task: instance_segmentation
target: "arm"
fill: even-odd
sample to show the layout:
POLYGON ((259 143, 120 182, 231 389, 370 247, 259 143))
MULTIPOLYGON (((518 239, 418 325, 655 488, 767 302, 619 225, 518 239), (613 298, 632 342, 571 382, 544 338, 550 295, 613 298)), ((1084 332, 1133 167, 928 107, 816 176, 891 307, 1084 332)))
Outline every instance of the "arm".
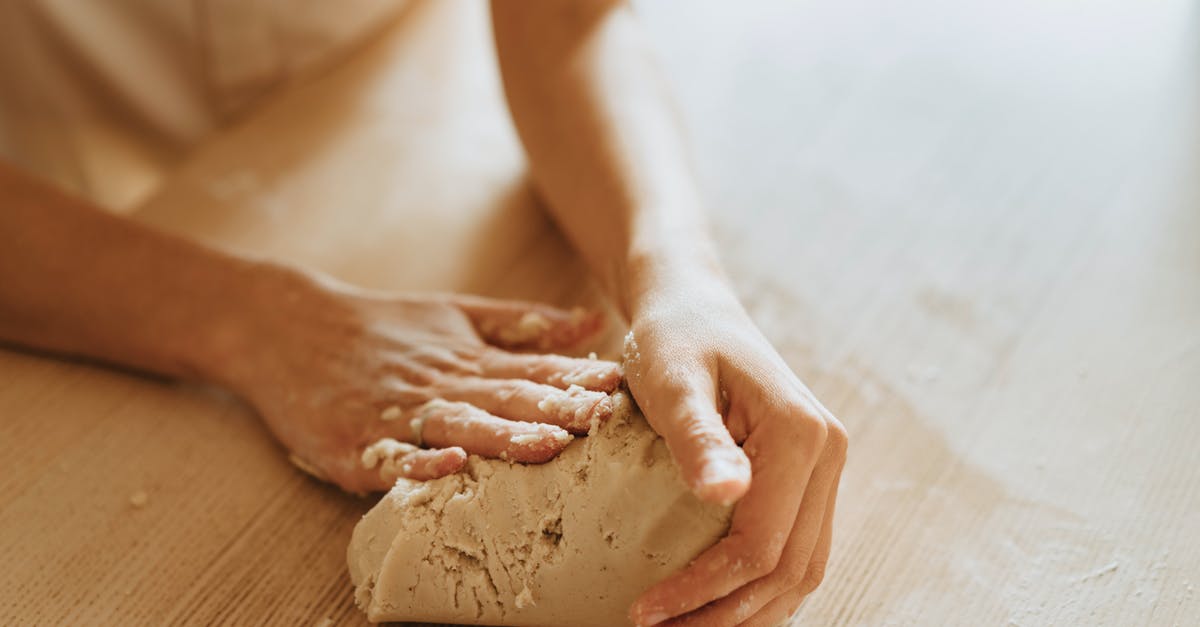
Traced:
POLYGON ((0 161, 0 340, 49 351, 82 356, 169 376, 210 380, 226 378, 222 366, 229 366, 235 356, 228 353, 237 330, 237 305, 254 300, 254 290, 265 283, 252 279, 267 267, 213 251, 169 235, 154 232, 56 191, 0 161))
POLYGON ((787 616, 821 580, 830 548, 832 516, 846 445, 845 430, 788 368, 751 322, 722 274, 702 217, 700 200, 675 115, 627 4, 613 0, 577 2, 493 1, 495 38, 510 108, 529 157, 533 176, 562 229, 590 264, 631 324, 626 367, 629 386, 652 426, 664 437, 688 482, 700 498, 724 503, 739 499, 729 535, 684 570, 645 592, 630 613, 639 625, 680 622, 686 612, 688 624, 773 624, 787 616))
POLYGON ((591 419, 612 413, 607 395, 620 381, 616 363, 510 352, 501 347, 550 349, 572 344, 596 330, 600 320, 538 305, 451 295, 398 295, 367 292, 278 264, 226 254, 106 213, 78 199, 60 193, 0 162, 0 342, 94 359, 169 376, 202 380, 224 385, 252 404, 302 469, 354 492, 388 489, 399 475, 422 480, 458 471, 469 452, 527 462, 547 461, 566 446, 570 433, 586 433, 591 419), (568 397, 543 412, 538 402, 552 394, 568 397), (567 394, 568 380, 589 389, 567 394))

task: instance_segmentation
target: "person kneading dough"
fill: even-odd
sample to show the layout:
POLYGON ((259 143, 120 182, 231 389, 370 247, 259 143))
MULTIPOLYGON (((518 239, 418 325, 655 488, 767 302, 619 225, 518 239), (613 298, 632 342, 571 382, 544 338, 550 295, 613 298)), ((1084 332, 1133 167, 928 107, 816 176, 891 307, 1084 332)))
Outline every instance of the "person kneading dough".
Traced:
POLYGON ((546 208, 592 270, 629 329, 623 363, 559 355, 594 336, 606 321, 597 313, 458 294, 369 292, 291 265, 233 254, 126 219, 200 142, 237 119, 250 120, 265 96, 354 56, 372 36, 419 2, 160 0, 82 3, 65 0, 11 0, 0 9, 0 342, 223 386, 253 407, 299 469, 350 492, 389 492, 356 529, 349 555, 358 598, 370 618, 540 625, 773 625, 788 617, 820 582, 829 559, 835 501, 848 439, 842 426, 793 373, 750 320, 720 267, 674 108, 628 4, 617 0, 496 0, 490 4, 495 48, 511 115, 546 208), (623 401, 622 380, 641 411, 623 401))

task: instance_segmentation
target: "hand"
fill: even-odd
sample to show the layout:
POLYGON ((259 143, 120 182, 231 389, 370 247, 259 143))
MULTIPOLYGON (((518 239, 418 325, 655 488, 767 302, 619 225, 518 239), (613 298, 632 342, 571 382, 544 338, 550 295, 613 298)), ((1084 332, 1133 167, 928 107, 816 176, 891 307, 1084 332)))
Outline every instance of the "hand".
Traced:
POLYGON ((459 471, 469 453, 527 463, 546 462, 564 449, 574 434, 586 433, 593 421, 606 419, 613 411, 608 395, 621 382, 617 363, 547 354, 515 353, 505 349, 552 350, 574 345, 595 333, 603 323, 598 315, 564 311, 543 305, 455 295, 402 296, 361 291, 332 281, 286 272, 283 280, 263 280, 234 331, 225 337, 222 378, 256 408, 274 434, 291 452, 293 461, 305 471, 355 493, 389 489, 399 476, 426 480, 459 471))
POLYGON ((632 330, 626 341, 626 374, 630 389, 654 429, 663 436, 691 489, 703 500, 728 503, 739 499, 728 535, 679 572, 647 590, 632 607, 631 618, 639 625, 776 625, 796 611, 802 599, 820 584, 830 552, 833 511, 847 446, 845 429, 797 378, 753 324, 732 293, 717 280, 693 282, 689 279, 640 309, 633 317, 632 330))

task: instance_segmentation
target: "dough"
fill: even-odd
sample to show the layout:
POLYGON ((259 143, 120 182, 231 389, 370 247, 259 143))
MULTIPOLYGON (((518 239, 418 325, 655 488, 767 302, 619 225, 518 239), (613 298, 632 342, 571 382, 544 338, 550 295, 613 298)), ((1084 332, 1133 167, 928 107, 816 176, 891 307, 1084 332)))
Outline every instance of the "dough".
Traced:
POLYGON ((538 627, 629 625, 628 607, 644 589, 682 567, 727 532, 732 508, 702 503, 689 493, 661 438, 654 433, 623 392, 614 395, 614 415, 588 437, 577 439, 555 459, 543 465, 522 465, 471 456, 464 472, 425 483, 403 479, 356 526, 347 554, 356 601, 372 621, 410 621, 538 627))

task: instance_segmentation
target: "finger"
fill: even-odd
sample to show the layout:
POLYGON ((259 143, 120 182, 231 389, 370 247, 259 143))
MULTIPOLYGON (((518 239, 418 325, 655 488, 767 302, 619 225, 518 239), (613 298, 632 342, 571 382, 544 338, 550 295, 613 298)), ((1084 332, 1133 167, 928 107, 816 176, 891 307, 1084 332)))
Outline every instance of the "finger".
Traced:
POLYGON ((823 580, 831 551, 832 543, 833 520, 836 507, 837 494, 844 462, 839 467, 828 496, 824 513, 824 517, 819 538, 808 565, 800 590, 802 595, 806 596, 815 590, 823 580))
POLYGON ((448 400, 468 403, 491 413, 509 420, 554 425, 576 434, 586 434, 594 424, 599 424, 613 414, 612 398, 603 392, 589 391, 575 384, 564 390, 551 386, 518 379, 505 380, 463 377, 452 380, 439 389, 440 396, 448 400))
POLYGON ((680 572, 653 586, 638 599, 631 610, 631 616, 638 625, 652 625, 696 609, 774 571, 781 558, 811 476, 824 444, 824 423, 811 419, 801 420, 785 416, 762 420, 748 438, 745 447, 753 468, 755 485, 741 500, 734 512, 729 533, 680 572))
POLYGON ((794 589, 774 599, 746 621, 740 624, 739 627, 779 627, 797 612, 806 595, 799 589, 794 589))
POLYGON ((575 384, 586 389, 611 393, 619 386, 622 375, 620 365, 610 361, 594 359, 581 359, 553 354, 521 354, 498 350, 492 350, 485 353, 480 360, 481 372, 483 376, 498 379, 524 379, 565 389, 575 384))
POLYGON ((506 420, 465 402, 452 402, 438 399, 427 403, 420 408, 415 419, 420 438, 425 444, 436 447, 459 446, 469 453, 524 463, 542 463, 550 460, 565 448, 573 438, 568 432, 557 426, 549 424, 506 420))
POLYGON ((844 458, 844 447, 840 444, 841 433, 831 428, 826 446, 801 503, 799 513, 779 562, 771 573, 755 580, 687 615, 685 621, 668 621, 665 626, 694 625, 740 624, 757 613, 773 600, 794 590, 799 590, 806 594, 815 589, 823 577, 831 540, 832 506, 831 498, 836 489, 844 458))
POLYGON ((657 385, 637 398, 650 426, 663 437, 687 484, 698 497, 705 501, 728 504, 744 495, 751 482, 751 465, 744 451, 735 443, 716 408, 711 375, 702 371, 672 377, 668 372, 660 376, 657 385))
POLYGON ((543 304, 519 301, 490 299, 473 296, 458 296, 455 303, 472 321, 477 331, 484 340, 494 345, 507 348, 535 349, 545 351, 571 347, 594 335, 603 327, 604 319, 601 313, 578 308, 569 311, 543 304))
POLYGON ((409 454, 400 462, 401 476, 411 479, 422 481, 435 479, 458 472, 465 464, 467 459, 467 453, 460 447, 455 446, 441 449, 422 449, 409 454))
POLYGON ((466 452, 458 447, 439 449, 421 449, 413 445, 388 438, 381 438, 350 459, 335 464, 331 472, 333 481, 342 488, 351 492, 360 493, 389 490, 398 478, 405 477, 417 480, 429 480, 458 472, 465 465, 467 458, 466 452))
POLYGON ((419 480, 433 479, 456 472, 465 464, 467 457, 465 451, 459 447, 452 447, 437 449, 422 449, 414 445, 389 438, 382 438, 364 449, 360 459, 365 470, 376 470, 383 483, 389 486, 398 478, 403 477, 419 480))

